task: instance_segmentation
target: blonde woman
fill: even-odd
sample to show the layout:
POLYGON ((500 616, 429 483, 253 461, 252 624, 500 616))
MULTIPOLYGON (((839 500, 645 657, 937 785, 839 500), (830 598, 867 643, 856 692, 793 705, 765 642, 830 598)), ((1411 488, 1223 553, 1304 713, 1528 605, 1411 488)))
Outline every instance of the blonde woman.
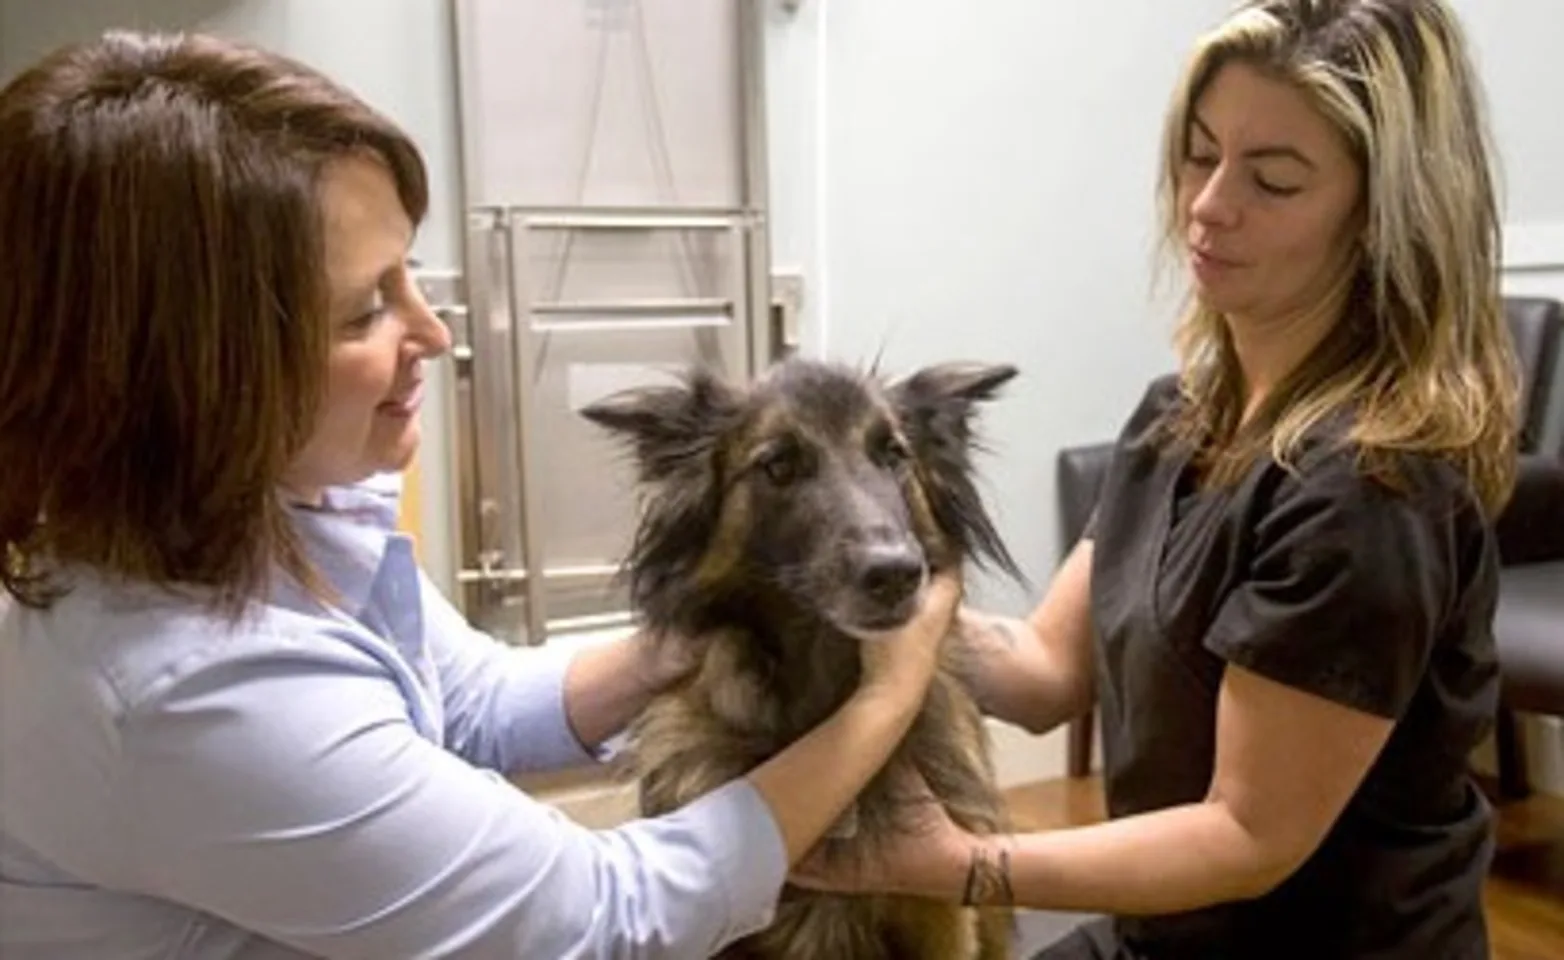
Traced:
POLYGON ((1467 755, 1488 729, 1497 691, 1491 623, 1497 586, 1491 520, 1508 495, 1514 466, 1516 385, 1497 283, 1498 229, 1479 94, 1460 27, 1443 0, 1263 0, 1246 4, 1197 44, 1167 119, 1163 177, 1167 238, 1187 263, 1195 294, 1179 328, 1182 373, 1152 386, 1122 431, 1094 520, 1034 613, 1023 623, 964 613, 965 632, 984 653, 977 684, 992 713, 1040 732, 1097 703, 1102 712, 1108 823, 981 843, 930 810, 916 838, 865 869, 829 871, 812 863, 795 878, 814 887, 873 889, 1111 915, 1051 948, 1044 957, 1486 957, 1481 885, 1491 854, 1490 810, 1467 774, 1467 755))

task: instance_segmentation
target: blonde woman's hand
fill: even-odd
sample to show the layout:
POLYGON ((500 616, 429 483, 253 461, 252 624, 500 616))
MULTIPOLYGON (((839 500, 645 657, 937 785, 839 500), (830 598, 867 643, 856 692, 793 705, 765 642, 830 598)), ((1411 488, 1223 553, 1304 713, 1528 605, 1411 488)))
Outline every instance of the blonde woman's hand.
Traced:
POLYGON ((908 623, 895 630, 860 641, 863 674, 859 690, 871 695, 911 696, 920 700, 932 677, 940 655, 941 645, 952 630, 955 614, 961 599, 963 587, 959 571, 947 571, 934 574, 923 593, 918 611, 908 623))
POLYGON ((853 842, 824 839, 793 869, 788 882, 799 887, 820 891, 851 894, 903 894, 959 903, 963 895, 963 882, 978 839, 956 825, 918 772, 903 769, 894 776, 894 796, 903 806, 900 831, 870 853, 839 855, 837 844, 853 842))

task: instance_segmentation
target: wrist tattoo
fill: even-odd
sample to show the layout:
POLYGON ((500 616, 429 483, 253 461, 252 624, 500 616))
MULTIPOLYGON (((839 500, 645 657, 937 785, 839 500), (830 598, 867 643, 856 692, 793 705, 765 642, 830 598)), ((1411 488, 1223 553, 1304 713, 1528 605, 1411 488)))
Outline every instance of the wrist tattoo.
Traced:
POLYGON ((1014 906, 1014 897, 1010 873, 1010 858, 1008 849, 1000 845, 993 851, 981 843, 973 846, 961 905, 968 907, 1001 906, 1009 908, 1014 906))

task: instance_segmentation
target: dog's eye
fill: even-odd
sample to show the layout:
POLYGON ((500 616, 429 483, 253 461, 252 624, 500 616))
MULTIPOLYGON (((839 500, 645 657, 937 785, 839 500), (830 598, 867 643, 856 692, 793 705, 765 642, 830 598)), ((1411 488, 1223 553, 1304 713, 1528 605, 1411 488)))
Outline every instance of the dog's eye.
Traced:
POLYGON ((910 458, 911 454, 905 443, 893 433, 886 431, 877 435, 871 443, 870 455, 875 462, 882 466, 890 467, 898 465, 910 458))
POLYGON ((771 453, 764 458, 759 465, 770 481, 777 486, 785 486, 795 482, 800 472, 799 457, 796 450, 789 448, 782 448, 771 453))

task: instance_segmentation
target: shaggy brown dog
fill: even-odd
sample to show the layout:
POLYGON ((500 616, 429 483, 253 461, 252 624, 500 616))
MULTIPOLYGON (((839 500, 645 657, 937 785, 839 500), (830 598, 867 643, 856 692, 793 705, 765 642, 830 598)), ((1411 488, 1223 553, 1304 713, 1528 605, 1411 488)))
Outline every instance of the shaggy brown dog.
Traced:
MULTIPOLYGON (((929 572, 985 558, 1019 577, 973 483, 971 421, 976 406, 1017 373, 1011 366, 950 365, 926 368, 895 386, 832 364, 793 359, 744 390, 697 371, 675 386, 643 388, 609 397, 582 412, 631 444, 643 489, 641 519, 626 566, 634 605, 652 629, 709 643, 693 679, 654 703, 632 731, 630 751, 644 814, 667 812, 748 771, 828 717, 859 684, 859 636, 897 626, 911 617, 929 572)), ((1010 956, 1011 913, 888 896, 847 897, 787 889, 771 927, 732 946, 724 956, 807 960, 987 960, 1010 956)), ((978 834, 1003 830, 1002 811, 980 714, 961 682, 952 651, 933 682, 918 718, 885 769, 866 787, 828 847, 833 856, 863 855, 899 828, 907 804, 892 788, 896 769, 917 769, 957 823, 978 834)))

